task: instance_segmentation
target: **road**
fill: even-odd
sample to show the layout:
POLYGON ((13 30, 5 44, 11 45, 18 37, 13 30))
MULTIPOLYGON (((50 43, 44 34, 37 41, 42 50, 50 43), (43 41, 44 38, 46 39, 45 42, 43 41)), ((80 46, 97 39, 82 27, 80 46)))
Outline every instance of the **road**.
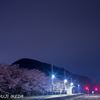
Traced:
POLYGON ((100 100, 100 95, 81 95, 83 96, 72 97, 67 99, 62 99, 65 100, 100 100))
POLYGON ((38 96, 34 96, 26 97, 19 99, 16 100, 66 100, 64 98, 74 97, 78 95, 82 95, 80 94, 72 94, 70 95, 66 94, 63 94, 59 95, 52 95, 38 96))
POLYGON ((79 95, 79 96, 72 94, 74 95, 57 95, 53 96, 55 95, 49 96, 43 96, 31 97, 27 97, 20 99, 12 99, 15 100, 100 100, 100 95, 86 95, 82 94, 84 95, 79 95))

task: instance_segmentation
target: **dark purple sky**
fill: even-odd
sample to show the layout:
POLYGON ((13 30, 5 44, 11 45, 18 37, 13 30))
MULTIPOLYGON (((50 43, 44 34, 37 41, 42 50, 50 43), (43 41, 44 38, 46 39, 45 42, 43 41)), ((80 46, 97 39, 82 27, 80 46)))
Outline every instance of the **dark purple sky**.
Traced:
POLYGON ((87 76, 94 81, 99 81, 100 79, 100 0, 0 0, 0 63, 5 63, 10 64, 17 60, 18 60, 22 58, 29 58, 56 65, 56 66, 63 67, 72 72, 78 74, 82 75, 87 76))

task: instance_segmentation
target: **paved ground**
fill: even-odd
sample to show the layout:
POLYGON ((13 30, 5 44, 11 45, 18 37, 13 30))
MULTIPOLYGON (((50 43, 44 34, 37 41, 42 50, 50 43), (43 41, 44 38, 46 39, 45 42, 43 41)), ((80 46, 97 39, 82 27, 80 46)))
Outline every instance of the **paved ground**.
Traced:
POLYGON ((38 96, 32 96, 21 98, 13 98, 12 99, 10 98, 6 100, 65 100, 65 96, 67 98, 72 97, 77 95, 81 95, 79 94, 73 94, 69 95, 65 94, 60 94, 62 95, 52 95, 38 96))
POLYGON ((21 99, 23 100, 59 100, 65 97, 74 96, 79 94, 73 94, 69 95, 65 94, 60 94, 62 95, 52 95, 42 96, 38 96, 34 97, 36 96, 32 97, 25 97, 21 99))
MULTIPOLYGON (((66 95, 68 96, 62 95, 57 95, 53 96, 55 95, 50 96, 46 96, 34 97, 28 97, 17 99, 6 99, 9 100, 100 100, 100 95, 80 95, 78 96, 75 94, 71 95, 66 95)), ((0 100, 1 100, 1 99, 0 98, 0 100)))
POLYGON ((71 97, 73 98, 63 99, 66 100, 100 100, 100 95, 88 95, 90 96, 86 95, 81 95, 83 96, 71 97))

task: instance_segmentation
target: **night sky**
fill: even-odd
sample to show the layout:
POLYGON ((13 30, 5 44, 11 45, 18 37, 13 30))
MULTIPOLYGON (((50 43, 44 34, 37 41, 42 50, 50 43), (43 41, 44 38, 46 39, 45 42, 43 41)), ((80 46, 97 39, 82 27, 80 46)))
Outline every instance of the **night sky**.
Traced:
POLYGON ((14 62, 22 58, 28 58, 37 60, 51 64, 53 64, 59 67, 63 67, 73 73, 81 75, 88 76, 93 82, 98 81, 100 80, 100 0, 0 0, 0 63, 12 64, 14 62))

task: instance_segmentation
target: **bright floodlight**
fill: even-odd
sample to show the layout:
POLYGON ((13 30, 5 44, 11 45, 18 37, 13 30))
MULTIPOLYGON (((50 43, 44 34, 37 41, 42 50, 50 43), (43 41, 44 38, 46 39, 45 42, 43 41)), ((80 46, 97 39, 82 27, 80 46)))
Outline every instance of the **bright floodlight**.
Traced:
POLYGON ((80 86, 78 83, 78 88, 80 86))
POLYGON ((65 78, 64 83, 67 83, 67 80, 65 78))
POLYGON ((52 79, 56 78, 55 77, 55 75, 52 75, 52 79))
POLYGON ((71 87, 73 84, 74 83, 71 83, 71 87))

